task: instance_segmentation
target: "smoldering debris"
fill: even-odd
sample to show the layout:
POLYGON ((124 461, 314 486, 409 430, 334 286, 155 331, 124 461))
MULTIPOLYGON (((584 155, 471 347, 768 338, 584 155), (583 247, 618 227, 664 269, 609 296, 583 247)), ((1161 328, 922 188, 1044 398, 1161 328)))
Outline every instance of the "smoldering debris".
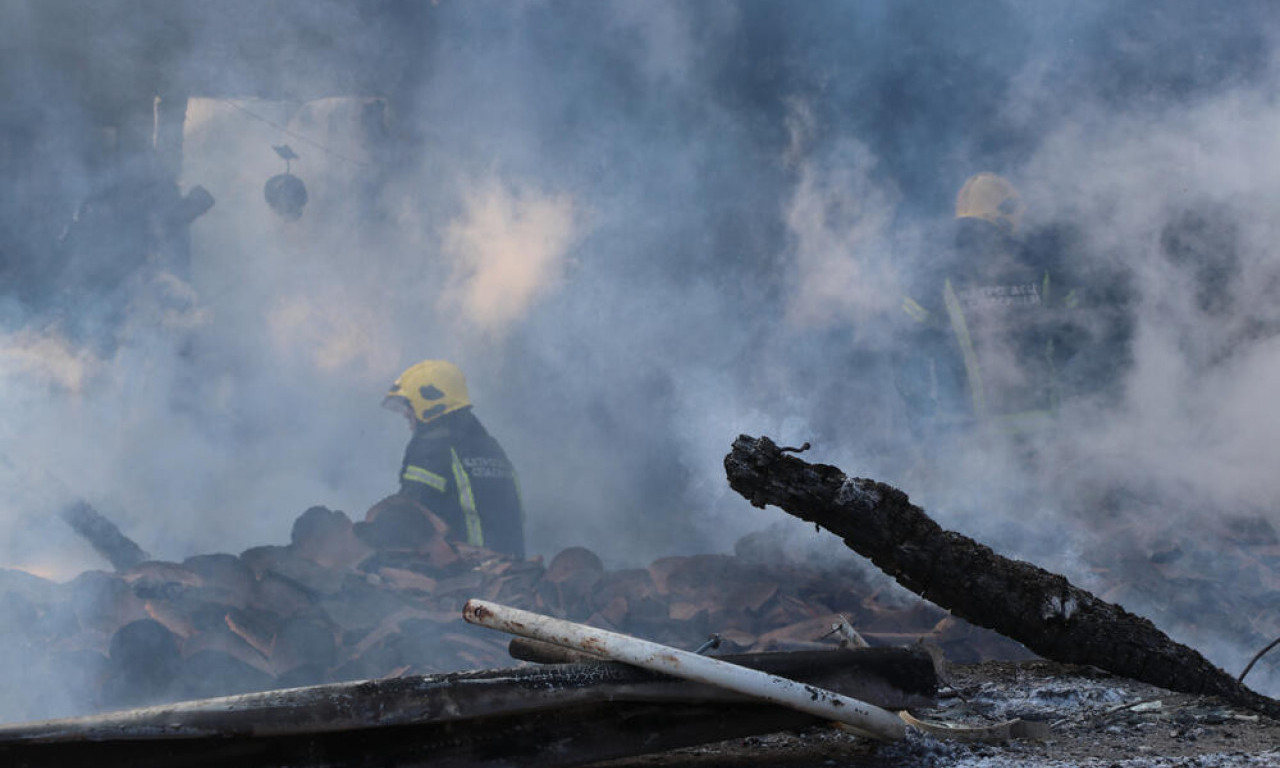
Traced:
MULTIPOLYGON (((586 663, 478 671, 334 684, 121 711, 99 716, 0 727, 0 756, 19 768, 119 765, 191 768, 224 764, 230 759, 243 766, 338 766, 363 764, 469 766, 501 764, 513 766, 565 766, 669 749, 674 747, 812 725, 822 720, 788 708, 781 708, 703 685, 597 659, 586 663)), ((830 691, 896 709, 931 705, 937 682, 932 660, 921 649, 885 648, 852 653, 840 650, 734 655, 713 662, 742 673, 784 676, 805 691, 830 691)), ((902 723, 886 712, 900 730, 902 723)))
MULTIPOLYGON (((503 640, 462 622, 462 605, 477 597, 660 641, 678 648, 697 648, 712 633, 724 652, 796 650, 829 655, 851 629, 873 646, 913 646, 939 667, 945 691, 937 707, 912 706, 933 732, 977 733, 1012 741, 1005 746, 957 747, 913 735, 906 745, 878 753, 865 743, 808 735, 790 749, 811 755, 815 744, 855 759, 851 765, 881 765, 895 754, 936 754, 940 765, 964 765, 977 749, 1006 760, 1029 756, 1050 765, 1057 748, 1085 755, 1097 728, 1118 744, 1140 745, 1157 755, 1206 754, 1242 734, 1243 766, 1260 765, 1274 720, 1211 697, 1178 694, 1100 673, 1033 660, 1027 649, 889 585, 857 561, 826 567, 793 556, 769 533, 740 541, 736 555, 671 556, 641 568, 609 570, 591 550, 571 546, 544 564, 541 558, 519 559, 447 540, 438 520, 395 531, 401 520, 384 515, 356 524, 341 512, 313 506, 296 520, 289 544, 254 547, 241 554, 200 555, 179 563, 147 561, 115 573, 89 572, 63 585, 14 571, 3 572, 7 611, 41 637, 39 648, 26 648, 33 669, 83 669, 83 703, 96 709, 160 705, 120 716, 136 726, 174 701, 240 694, 250 703, 354 691, 380 706, 416 685, 449 687, 463 680, 489 680, 501 687, 509 660, 503 640), (315 694, 251 694, 302 685, 315 694), (1027 729, 1010 730, 1011 718, 1032 723, 1027 729)), ((627 720, 650 738, 585 739, 608 728, 589 726, 595 706, 545 715, 504 715, 483 725, 501 729, 504 755, 516 748, 533 766, 547 755, 531 733, 548 733, 579 748, 578 756, 621 755, 812 725, 784 715, 693 709, 673 722, 668 704, 629 712, 627 720)), ((451 725, 448 737, 386 742, 373 733, 359 744, 379 743, 391 760, 409 760, 428 747, 463 765, 475 760, 474 742, 451 725)), ((843 474, 830 484, 832 498, 869 506, 902 495, 885 486, 873 494, 849 495, 843 474)), ((1055 603, 1052 618, 1068 622, 1089 606, 1086 597, 1055 603)), ((252 744, 272 749, 297 749, 295 736, 279 735, 252 744)), ((129 760, 153 754, 145 743, 117 743, 129 760)), ((65 759, 80 748, 73 744, 53 750, 65 759)), ((198 701, 173 710, 202 712, 198 701)), ((320 729, 305 739, 327 739, 328 729, 320 729)))
POLYGON ((30 636, 31 669, 68 671, 78 670, 78 711, 52 711, 44 701, 15 696, 6 699, 6 720, 29 719, 302 685, 498 667, 509 661, 505 639, 463 623, 461 610, 467 598, 485 599, 693 650, 716 633, 723 653, 833 648, 840 644, 832 628, 847 621, 873 646, 930 640, 956 661, 1030 657, 1017 644, 953 618, 936 607, 891 589, 861 567, 827 568, 771 556, 765 542, 743 541, 743 555, 670 556, 642 568, 608 570, 591 550, 572 546, 550 559, 517 559, 443 538, 444 524, 396 532, 390 522, 354 523, 344 513, 315 506, 297 518, 289 545, 256 546, 238 555, 208 553, 177 562, 147 561, 116 572, 90 571, 60 585, 14 570, 1 571, 8 618, 3 631, 17 642, 30 636))

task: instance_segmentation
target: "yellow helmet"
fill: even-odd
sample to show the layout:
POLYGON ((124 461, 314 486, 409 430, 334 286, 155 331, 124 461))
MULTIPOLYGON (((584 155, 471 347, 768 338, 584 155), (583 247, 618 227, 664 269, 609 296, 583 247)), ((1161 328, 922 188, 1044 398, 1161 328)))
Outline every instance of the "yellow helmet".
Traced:
POLYGON ((981 172, 968 179, 957 195, 955 215, 957 219, 968 218, 975 218, 987 221, 1011 234, 1017 231, 1024 206, 1016 189, 1007 180, 993 173, 981 172))
POLYGON ((416 364, 405 371, 395 380, 383 402, 382 406, 408 414, 418 421, 425 423, 471 405, 464 376, 459 368, 450 362, 442 360, 426 360, 416 364))

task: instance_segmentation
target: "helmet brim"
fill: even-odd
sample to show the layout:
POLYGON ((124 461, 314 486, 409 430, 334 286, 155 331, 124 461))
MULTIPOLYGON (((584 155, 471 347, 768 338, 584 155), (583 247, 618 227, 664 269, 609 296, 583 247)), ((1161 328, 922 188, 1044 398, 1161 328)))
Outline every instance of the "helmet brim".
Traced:
POLYGON ((383 400, 381 406, 386 409, 400 414, 406 416, 416 418, 412 406, 406 397, 399 395, 388 395, 383 400))

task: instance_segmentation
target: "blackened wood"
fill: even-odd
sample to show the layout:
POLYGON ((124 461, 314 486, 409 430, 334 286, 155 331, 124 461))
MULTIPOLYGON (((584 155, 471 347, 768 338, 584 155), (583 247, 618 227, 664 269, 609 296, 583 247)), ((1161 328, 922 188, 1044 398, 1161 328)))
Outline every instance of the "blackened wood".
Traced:
POLYGON ((131 539, 124 535, 116 525, 83 500, 78 500, 63 509, 60 515, 77 533, 85 538, 97 552, 110 562, 115 570, 124 571, 140 563, 150 559, 149 555, 131 539))
MULTIPOLYGON (((221 765, 249 768, 273 766, 472 765, 502 763, 521 766, 568 765, 805 726, 818 720, 783 708, 753 704, 724 691, 611 662, 598 662, 356 682, 268 692, 132 710, 84 718, 0 726, 0 765, 107 768, 111 766, 184 768, 221 765)), ((894 709, 930 705, 937 683, 932 661, 922 649, 878 649, 746 654, 722 658, 894 709)))
POLYGON ((280 768, 471 768, 498 766, 510 768, 560 768, 820 725, 820 719, 790 709, 760 704, 693 704, 602 701, 598 703, 459 721, 436 722, 315 734, 230 738, 203 734, 194 738, 144 741, 62 742, 0 752, 6 768, 280 768))
POLYGON ((1248 689, 1193 649, 1175 642, 1150 622, 1071 584, 1065 577, 1024 562, 1006 558, 967 537, 942 528, 896 488, 872 480, 848 477, 837 467, 810 463, 784 453, 770 439, 741 435, 724 461, 730 486, 759 508, 771 503, 794 516, 827 529, 910 590, 973 623, 997 631, 1046 658, 1062 662, 1093 665, 1116 674, 1181 692, 1215 695, 1274 717, 1280 717, 1280 703, 1248 689))
POLYGON ((509 655, 514 659, 540 664, 553 664, 586 663, 595 662, 601 660, 586 653, 534 639, 521 637, 514 637, 509 641, 508 648, 509 655))

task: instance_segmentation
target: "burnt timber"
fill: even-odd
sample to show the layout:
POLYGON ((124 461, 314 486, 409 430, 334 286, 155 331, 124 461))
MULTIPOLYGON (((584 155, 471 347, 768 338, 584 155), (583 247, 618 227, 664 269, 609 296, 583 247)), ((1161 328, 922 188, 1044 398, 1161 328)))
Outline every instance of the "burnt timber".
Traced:
MULTIPOLYGON (((497 763, 514 766, 570 765, 815 725, 819 719, 784 708, 756 703, 727 692, 610 662, 598 662, 377 680, 275 691, 138 709, 95 716, 0 727, 0 763, 18 768, 95 766, 178 767, 236 765, 244 768, 275 766, 466 766, 497 763)), ((894 709, 930 704, 937 682, 932 659, 920 649, 869 649, 729 655, 720 659, 824 687, 894 709)))
POLYGON ((809 463, 787 454, 768 438, 740 435, 724 462, 730 486, 758 508, 772 503, 795 517, 818 525, 841 537, 848 547, 868 559, 907 588, 972 623, 994 630, 1048 659, 1068 663, 1092 665, 1129 678, 1186 693, 1214 695, 1274 717, 1280 717, 1280 703, 1247 688, 1196 651, 1171 639, 1150 622, 1071 584, 1064 576, 1001 555, 966 536, 943 529, 898 489, 873 480, 849 477, 835 466, 809 463))
POLYGON ((116 525, 83 500, 78 500, 61 510, 61 516, 75 531, 86 539, 97 552, 109 562, 116 571, 125 571, 150 559, 150 555, 131 539, 122 533, 116 525))

